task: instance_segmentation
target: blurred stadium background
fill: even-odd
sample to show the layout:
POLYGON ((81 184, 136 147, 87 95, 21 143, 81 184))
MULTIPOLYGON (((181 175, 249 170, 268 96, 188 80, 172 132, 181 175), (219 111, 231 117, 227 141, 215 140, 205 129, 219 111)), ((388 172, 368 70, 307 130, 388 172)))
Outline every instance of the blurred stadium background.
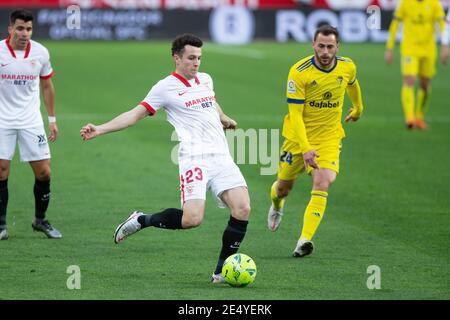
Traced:
POLYGON ((33 213, 32 174, 27 165, 20 164, 16 153, 11 169, 8 220, 10 240, 0 242, 0 299, 287 299, 449 299, 449 251, 450 199, 448 192, 450 147, 449 69, 439 63, 428 118, 431 130, 410 132, 404 128, 400 99, 401 78, 398 52, 393 66, 386 66, 383 61, 384 45, 396 0, 101 0, 40 0, 20 1, 0 0, 1 39, 7 36, 8 15, 13 8, 28 8, 35 14, 33 39, 41 42, 49 49, 55 73, 56 108, 60 137, 52 146, 52 199, 48 213, 49 220, 63 233, 63 240, 52 241, 30 231, 33 213), (150 212, 179 204, 178 170, 169 157, 177 142, 171 141, 172 129, 162 112, 124 132, 83 143, 78 130, 87 122, 103 122, 139 103, 153 84, 174 69, 170 54, 170 40, 179 33, 190 32, 206 39, 201 70, 213 75, 218 100, 224 109, 244 129, 281 129, 283 117, 287 111, 285 103, 285 82, 289 67, 299 59, 311 53, 310 41, 315 28, 323 22, 337 26, 342 34, 341 55, 351 57, 357 64, 365 105, 365 114, 359 123, 345 126, 347 134, 341 158, 341 173, 331 191, 327 211, 316 237, 317 250, 310 258, 299 260, 290 257, 297 239, 305 205, 309 198, 310 179, 301 178, 287 204, 284 221, 276 235, 266 230, 266 216, 270 203, 268 192, 275 175, 261 175, 262 162, 239 164, 249 185, 253 207, 249 231, 240 251, 254 258, 258 267, 256 283, 243 290, 213 286, 208 282, 220 247, 220 238, 228 217, 226 211, 217 209, 209 196, 204 224, 198 229, 185 232, 145 230, 119 246, 113 243, 112 235, 115 228, 130 211, 138 209, 150 212), (66 270, 73 264, 81 269, 81 290, 69 290, 66 284, 70 274, 66 270), (368 268, 374 265, 381 269, 381 290, 371 290, 367 288, 368 268))
MULTIPOLYGON (((209 38, 216 42, 240 44, 247 43, 257 39, 275 40, 282 43, 291 39, 301 42, 307 41, 318 25, 326 22, 340 28, 344 42, 385 42, 392 12, 398 0, 190 0, 186 1, 176 0, 28 0, 19 1, 0 0, 0 21, 7 21, 8 8, 19 6, 32 9, 36 16, 36 37, 57 40, 73 39, 82 40, 147 40, 172 38, 182 31, 190 32, 205 38, 209 38), (72 9, 71 5, 75 5, 82 9, 81 24, 77 27, 67 21, 72 9), (368 23, 373 26, 372 30, 367 29, 368 23), (375 11, 379 11, 380 17, 374 15, 375 11)), ((444 7, 449 1, 444 1, 444 7)))

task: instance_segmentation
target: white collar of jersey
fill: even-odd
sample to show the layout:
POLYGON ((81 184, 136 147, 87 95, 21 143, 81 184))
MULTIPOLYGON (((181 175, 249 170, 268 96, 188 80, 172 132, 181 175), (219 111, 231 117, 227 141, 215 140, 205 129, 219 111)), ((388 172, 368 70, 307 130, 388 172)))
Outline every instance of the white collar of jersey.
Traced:
MULTIPOLYGON (((13 48, 11 47, 10 42, 10 36, 8 36, 5 41, 5 43, 9 50, 13 58, 16 58, 16 56, 13 48)), ((24 58, 25 60, 28 57, 31 49, 31 41, 28 41, 28 43, 27 47, 25 51, 24 58)))
MULTIPOLYGON (((191 86, 188 80, 179 74, 174 71, 173 73, 172 71, 172 75, 178 79, 187 87, 191 87, 191 86)), ((200 83, 200 82, 196 75, 194 78, 197 85, 201 84, 200 83)))

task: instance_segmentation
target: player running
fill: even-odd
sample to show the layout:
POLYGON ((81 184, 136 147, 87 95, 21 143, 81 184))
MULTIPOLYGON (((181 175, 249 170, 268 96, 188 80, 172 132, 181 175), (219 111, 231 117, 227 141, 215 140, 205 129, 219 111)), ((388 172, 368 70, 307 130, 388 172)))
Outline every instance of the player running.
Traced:
POLYGON ((403 23, 403 30, 401 46, 401 69, 403 77, 403 84, 401 93, 401 97, 406 127, 411 130, 415 128, 422 129, 427 129, 427 125, 424 118, 427 109, 431 88, 431 80, 436 72, 436 60, 437 52, 435 36, 436 31, 435 26, 438 22, 441 33, 443 31, 445 14, 439 0, 401 0, 397 8, 394 13, 394 18, 391 23, 389 31, 389 36, 386 46, 385 59, 386 63, 391 64, 393 60, 393 49, 395 45, 396 36, 399 23, 403 23), (417 98, 414 97, 414 86, 418 75, 420 79, 419 88, 417 92, 417 98))
POLYGON ((361 91, 356 75, 356 66, 351 59, 336 56, 339 46, 339 34, 337 29, 328 25, 323 25, 316 30, 313 44, 314 54, 303 59, 294 64, 290 70, 287 81, 287 100, 289 111, 284 120, 283 130, 284 142, 281 149, 277 181, 273 183, 271 190, 272 205, 268 214, 268 228, 272 231, 277 231, 282 218, 285 199, 291 191, 299 174, 306 172, 312 176, 313 182, 310 201, 304 213, 303 226, 300 237, 293 252, 293 257, 304 257, 313 251, 313 237, 324 215, 327 203, 328 189, 335 180, 339 171, 339 161, 341 145, 341 141, 345 136, 341 123, 341 118, 346 90, 353 105, 344 121, 357 121, 360 117, 363 110, 361 91))

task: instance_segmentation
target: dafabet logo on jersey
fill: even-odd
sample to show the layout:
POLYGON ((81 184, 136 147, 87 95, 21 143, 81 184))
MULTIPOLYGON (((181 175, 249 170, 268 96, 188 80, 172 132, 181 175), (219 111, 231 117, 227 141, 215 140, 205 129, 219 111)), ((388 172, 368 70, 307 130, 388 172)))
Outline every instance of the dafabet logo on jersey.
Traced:
POLYGON ((321 101, 317 102, 314 100, 310 101, 309 104, 311 107, 320 108, 335 108, 339 107, 340 103, 339 101, 333 102, 329 101, 333 96, 331 92, 328 91, 323 94, 322 99, 328 101, 321 101))
POLYGON ((329 92, 325 92, 323 95, 323 100, 330 100, 332 97, 332 93, 328 91, 329 92))
POLYGON ((335 102, 331 102, 329 101, 325 102, 323 101, 317 102, 314 100, 312 101, 310 101, 309 104, 311 107, 320 108, 335 108, 339 107, 340 103, 339 101, 335 102))

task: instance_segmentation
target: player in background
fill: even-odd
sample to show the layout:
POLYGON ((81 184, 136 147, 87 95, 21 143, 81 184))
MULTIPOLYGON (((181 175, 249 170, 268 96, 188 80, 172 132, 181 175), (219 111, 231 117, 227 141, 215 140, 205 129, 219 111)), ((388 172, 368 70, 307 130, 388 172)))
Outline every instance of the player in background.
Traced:
POLYGON ((16 145, 18 142, 21 161, 30 163, 35 176, 34 192, 35 202, 35 218, 32 224, 32 229, 45 233, 48 238, 62 238, 61 233, 53 227, 45 217, 50 198, 51 157, 48 142, 57 140, 58 130, 56 123, 54 102, 55 92, 52 81, 53 71, 49 58, 49 52, 45 47, 31 39, 33 31, 33 17, 30 11, 22 10, 16 10, 11 13, 8 29, 9 35, 7 39, 0 41, 0 203, 0 240, 6 240, 9 236, 6 221, 8 198, 8 179, 10 171, 10 164, 15 152, 16 145), (49 137, 47 138, 40 109, 40 93, 41 89, 49 120, 49 137))
POLYGON ((445 65, 447 64, 449 55, 449 51, 450 33, 450 7, 447 13, 447 15, 444 30, 442 34, 441 41, 441 62, 445 65))
POLYGON ((229 256, 237 252, 246 232, 250 210, 250 200, 245 180, 230 155, 224 129, 236 129, 236 122, 224 114, 215 97, 213 81, 209 74, 198 72, 202 56, 202 41, 196 36, 185 34, 176 38, 172 44, 172 54, 175 64, 175 72, 166 77, 153 86, 143 101, 134 108, 101 125, 88 124, 81 129, 80 134, 84 140, 90 140, 98 136, 130 127, 143 118, 154 115, 159 109, 164 109, 168 120, 175 128, 180 141, 179 156, 179 171, 182 209, 169 208, 157 213, 148 214, 138 211, 133 212, 126 220, 117 227, 114 236, 114 241, 118 244, 136 232, 150 226, 165 229, 187 229, 198 227, 204 219, 206 191, 211 190, 220 208, 229 207, 231 215, 222 237, 222 246, 216 267, 211 280, 215 283, 224 282, 221 271, 224 260, 229 256))
POLYGON ((435 74, 436 70, 436 60, 437 52, 435 36, 436 28, 436 24, 439 24, 439 29, 441 33, 444 26, 444 12, 439 0, 401 0, 397 8, 394 13, 394 17, 389 28, 389 37, 386 45, 385 58, 386 64, 391 64, 393 60, 393 54, 398 26, 401 22, 403 26, 401 45, 401 70, 403 77, 403 84, 401 93, 401 97, 406 127, 411 130, 415 128, 422 129, 427 129, 425 118, 431 91, 431 80, 435 74), (419 87, 417 91, 417 96, 415 99, 414 88, 417 76, 419 76, 419 87))
POLYGON ((299 239, 293 253, 293 257, 304 257, 313 251, 313 237, 324 215, 327 203, 328 191, 331 185, 335 180, 339 171, 339 161, 341 142, 345 135, 341 122, 345 92, 347 92, 353 105, 344 121, 357 121, 361 116, 363 109, 363 105, 360 87, 356 75, 356 66, 351 59, 335 56, 339 48, 339 34, 337 29, 328 25, 323 25, 316 30, 313 43, 314 54, 303 59, 294 64, 290 70, 287 81, 287 100, 289 112, 284 118, 283 131, 284 141, 281 149, 277 181, 272 184, 271 191, 272 205, 268 214, 268 227, 272 232, 277 230, 282 218, 285 199, 292 189, 299 174, 308 172, 312 177, 312 188, 310 201, 304 212, 303 225, 299 239))

